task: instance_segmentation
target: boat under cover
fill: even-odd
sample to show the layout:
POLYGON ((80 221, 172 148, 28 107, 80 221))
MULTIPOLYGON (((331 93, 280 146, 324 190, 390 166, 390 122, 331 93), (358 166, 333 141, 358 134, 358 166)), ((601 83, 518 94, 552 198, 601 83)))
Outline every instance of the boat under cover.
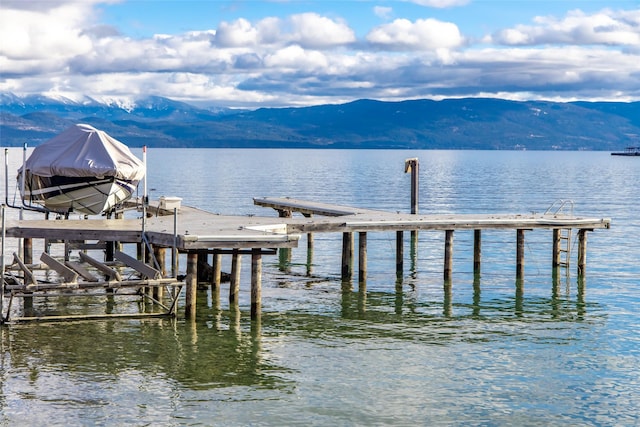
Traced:
POLYGON ((35 148, 23 167, 18 170, 18 184, 21 185, 23 168, 25 172, 22 197, 25 202, 39 204, 47 210, 60 213, 76 212, 93 215, 109 211, 132 196, 145 173, 145 164, 131 152, 127 146, 104 132, 86 124, 77 124, 57 136, 35 148))

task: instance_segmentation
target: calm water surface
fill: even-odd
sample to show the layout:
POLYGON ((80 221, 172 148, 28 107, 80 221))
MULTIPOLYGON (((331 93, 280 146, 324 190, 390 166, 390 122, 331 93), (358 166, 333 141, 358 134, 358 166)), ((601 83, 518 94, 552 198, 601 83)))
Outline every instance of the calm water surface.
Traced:
MULTIPOLYGON (((275 216, 275 212, 253 206, 252 196, 285 196, 395 211, 410 211, 409 175, 403 173, 405 158, 420 158, 420 213, 516 213, 543 212, 557 199, 573 200, 574 213, 612 219, 612 228, 588 233, 587 277, 580 281, 575 275, 575 241, 572 269, 554 280, 551 265, 551 231, 526 232, 526 271, 522 293, 515 290, 515 231, 484 231, 482 278, 473 278, 473 232, 455 232, 452 293, 445 292, 442 279, 443 232, 421 232, 416 253, 406 249, 405 274, 398 288, 395 273, 395 233, 369 233, 367 292, 340 281, 340 235, 316 235, 312 261, 307 259, 305 238, 290 259, 264 256, 263 315, 261 323, 249 321, 249 262, 244 262, 239 312, 228 308, 224 284, 219 310, 205 290, 200 292, 197 320, 134 320, 12 325, 0 329, 0 426, 75 425, 549 425, 602 426, 639 424, 640 392, 640 227, 638 191, 640 159, 614 157, 602 152, 227 150, 150 150, 148 155, 150 196, 181 196, 185 204, 224 214, 275 216)), ((36 301, 36 311, 104 312, 105 298, 56 297, 36 301)), ((146 308, 134 297, 115 300, 115 310, 133 311, 146 308)))

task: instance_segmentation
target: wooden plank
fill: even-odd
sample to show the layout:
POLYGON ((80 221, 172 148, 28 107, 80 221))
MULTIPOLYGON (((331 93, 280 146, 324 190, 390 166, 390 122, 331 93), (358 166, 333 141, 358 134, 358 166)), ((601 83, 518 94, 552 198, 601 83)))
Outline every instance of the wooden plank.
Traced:
POLYGON ((14 263, 17 263, 19 267, 22 271, 24 275, 25 279, 25 285, 27 281, 32 285, 37 285, 37 281, 31 271, 24 263, 15 252, 13 253, 14 259, 14 263))
POLYGON ((85 268, 80 264, 75 262, 69 261, 65 261, 65 265, 76 272, 77 273, 84 279, 91 282, 98 282, 99 280, 98 278, 94 276, 85 268))
POLYGON ((66 282, 77 282, 78 274, 64 264, 58 261, 45 252, 41 254, 40 260, 63 277, 66 282))
POLYGON ((91 265, 108 276, 108 280, 113 281, 111 280, 121 281, 121 277, 119 273, 115 270, 96 260, 92 258, 83 252, 79 252, 79 255, 82 261, 87 263, 91 265))
POLYGON ((162 277, 161 273, 157 270, 142 262, 120 251, 116 251, 114 254, 114 258, 119 261, 132 268, 145 277, 153 279, 158 279, 162 277))
POLYGON ((289 198, 282 198, 264 197, 262 198, 254 198, 254 204, 259 206, 272 208, 279 211, 289 211, 298 212, 306 215, 339 216, 352 215, 365 212, 380 212, 375 210, 363 209, 354 207, 315 202, 289 198))

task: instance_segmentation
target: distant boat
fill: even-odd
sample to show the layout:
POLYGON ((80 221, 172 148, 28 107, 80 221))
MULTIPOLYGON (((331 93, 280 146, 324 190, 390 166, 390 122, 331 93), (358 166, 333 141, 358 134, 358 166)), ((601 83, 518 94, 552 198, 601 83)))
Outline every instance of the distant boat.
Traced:
POLYGON ((48 211, 63 213, 75 212, 94 215, 109 211, 132 196, 145 173, 145 166, 142 161, 133 155, 127 146, 104 132, 86 124, 77 124, 55 137, 36 147, 23 166, 18 171, 18 183, 21 187, 22 198, 26 204, 36 203, 48 211), (22 185, 22 175, 24 169, 24 185, 22 185))
POLYGON ((624 151, 620 152, 612 152, 611 155, 622 156, 640 156, 640 146, 629 146, 631 147, 626 147, 624 151))

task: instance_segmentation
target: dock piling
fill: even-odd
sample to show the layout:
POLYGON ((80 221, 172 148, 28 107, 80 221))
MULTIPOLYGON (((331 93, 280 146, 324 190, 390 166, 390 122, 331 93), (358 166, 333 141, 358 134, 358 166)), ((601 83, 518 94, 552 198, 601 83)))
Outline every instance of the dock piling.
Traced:
POLYGON ((251 320, 259 320, 261 315, 261 294, 262 272, 262 253, 261 248, 253 248, 252 251, 251 284, 251 320))
POLYGON ((341 276, 343 282, 351 280, 353 276, 353 268, 354 246, 354 236, 352 232, 343 232, 342 255, 342 269, 341 276))
POLYGON ((525 229, 517 229, 517 237, 516 260, 516 277, 519 281, 524 279, 524 260, 525 238, 525 229))
POLYGON ((453 251, 453 246, 454 230, 446 230, 445 233, 444 273, 444 278, 445 282, 450 282, 452 277, 453 251))
POLYGON ((189 252, 187 255, 186 289, 185 304, 185 317, 190 318, 195 318, 196 312, 197 279, 197 253, 193 252, 189 252))
POLYGON ((359 282, 360 286, 366 283, 367 275, 367 232, 359 232, 359 254, 358 258, 359 270, 359 282))
POLYGON ((477 229, 474 232, 474 258, 473 265, 474 277, 480 275, 481 271, 481 256, 482 252, 481 245, 481 230, 477 229))
POLYGON ((236 249, 232 255, 232 268, 230 281, 229 296, 229 305, 237 305, 238 303, 240 282, 241 272, 241 256, 236 249))
POLYGON ((577 273, 579 277, 584 277, 586 270, 586 260, 587 238, 587 229, 580 229, 578 232, 578 252, 577 273))

